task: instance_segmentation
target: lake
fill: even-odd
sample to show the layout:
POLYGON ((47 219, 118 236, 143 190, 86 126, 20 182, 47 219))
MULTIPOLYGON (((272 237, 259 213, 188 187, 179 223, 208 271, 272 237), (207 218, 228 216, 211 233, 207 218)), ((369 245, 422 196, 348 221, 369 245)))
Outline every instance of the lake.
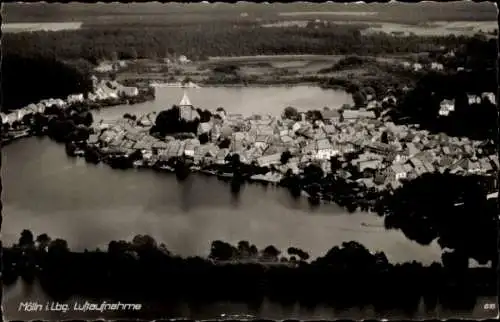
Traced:
MULTIPOLYGON (((374 214, 364 213, 349 214, 336 205, 326 205, 312 209, 305 199, 294 200, 285 189, 246 184, 237 195, 232 193, 229 185, 212 177, 193 175, 185 182, 178 182, 174 175, 146 170, 114 170, 105 165, 86 164, 84 160, 66 157, 64 146, 46 138, 27 138, 4 147, 2 153, 3 214, 2 239, 7 246, 17 241, 22 230, 29 229, 36 235, 44 233, 67 240, 71 248, 76 250, 106 248, 110 240, 131 239, 138 234, 150 234, 159 242, 164 242, 169 250, 182 255, 207 255, 212 241, 219 239, 235 244, 241 240, 247 240, 261 248, 271 244, 284 251, 290 246, 302 248, 313 257, 321 256, 331 248, 345 241, 358 241, 373 251, 384 251, 391 263, 416 260, 427 264, 440 260, 441 250, 437 244, 422 246, 409 240, 400 231, 384 230, 383 220, 374 214)), ((189 95, 193 104, 212 109, 222 105, 230 112, 247 114, 268 112, 277 115, 289 104, 300 109, 330 107, 335 108, 351 100, 350 96, 345 93, 306 87, 284 88, 220 88, 189 89, 189 95)), ((268 302, 255 313, 244 305, 221 303, 200 309, 176 308, 168 314, 172 316, 191 316, 195 318, 210 318, 222 313, 250 312, 275 319, 283 319, 292 314, 268 302)), ((113 119, 127 113, 140 114, 167 108, 181 100, 182 90, 178 88, 160 88, 155 101, 133 106, 119 106, 95 112, 96 118, 113 119)), ((34 320, 16 310, 20 302, 31 299, 48 300, 38 286, 29 287, 20 282, 4 291, 4 310, 9 319, 34 320)), ((299 319, 327 318, 334 316, 331 309, 321 308, 316 312, 294 313, 299 319)), ((44 319, 55 319, 50 315, 38 317, 44 319)), ((361 317, 369 313, 355 313, 361 317)))
MULTIPOLYGON (((186 89, 192 105, 205 109, 214 110, 219 107, 224 107, 228 113, 239 113, 244 115, 259 114, 271 114, 279 117, 286 106, 293 106, 299 110, 322 109, 326 106, 332 109, 340 108, 344 104, 353 104, 352 96, 344 91, 327 89, 309 86, 278 86, 266 87, 207 87, 186 89)), ((138 114, 167 109, 180 102, 183 94, 183 88, 164 87, 156 89, 156 100, 135 105, 125 105, 101 110, 94 113, 97 119, 111 120, 121 117, 124 113, 138 114)))
POLYGON ((283 250, 292 245, 308 251, 312 257, 322 255, 332 247, 346 241, 357 240, 373 251, 383 250, 391 261, 405 261, 416 260, 426 263, 440 260, 440 248, 435 244, 425 247, 410 241, 399 231, 385 231, 383 221, 376 215, 363 213, 349 214, 335 205, 327 205, 317 208, 311 208, 305 199, 295 200, 283 189, 251 185, 244 186, 239 195, 232 194, 229 185, 212 177, 193 175, 185 182, 177 182, 174 175, 146 170, 114 170, 103 164, 97 166, 85 163, 84 159, 74 159, 66 156, 63 145, 57 144, 46 138, 29 138, 14 143, 3 148, 2 158, 3 209, 4 219, 2 229, 3 240, 7 245, 16 242, 22 229, 30 229, 36 234, 45 233, 68 240, 70 247, 79 250, 86 248, 106 247, 109 241, 115 239, 131 239, 137 234, 150 234, 159 241, 164 242, 171 251, 185 255, 207 255, 212 241, 218 239, 233 243, 243 240, 250 241, 260 248, 272 244, 283 250), (369 227, 360 225, 365 222, 369 227))

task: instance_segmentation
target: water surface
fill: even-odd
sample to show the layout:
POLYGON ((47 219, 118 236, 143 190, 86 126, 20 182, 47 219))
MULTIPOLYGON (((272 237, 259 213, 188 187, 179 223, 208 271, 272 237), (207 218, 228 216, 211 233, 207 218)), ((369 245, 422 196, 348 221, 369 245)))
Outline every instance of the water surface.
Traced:
MULTIPOLYGON (((353 104, 352 96, 344 91, 339 90, 323 89, 317 87, 303 86, 275 86, 271 87, 204 87, 197 89, 187 89, 192 105, 205 109, 214 110, 219 107, 224 107, 228 113, 240 113, 245 115, 258 114, 269 114, 279 116, 288 105, 303 111, 314 109, 322 109, 326 106, 332 109, 340 108, 344 104, 353 104)), ((106 120, 115 119, 126 113, 139 114, 154 111, 158 112, 179 103, 183 94, 183 89, 179 88, 156 88, 156 100, 130 106, 126 105, 102 110, 95 113, 95 116, 106 120)))

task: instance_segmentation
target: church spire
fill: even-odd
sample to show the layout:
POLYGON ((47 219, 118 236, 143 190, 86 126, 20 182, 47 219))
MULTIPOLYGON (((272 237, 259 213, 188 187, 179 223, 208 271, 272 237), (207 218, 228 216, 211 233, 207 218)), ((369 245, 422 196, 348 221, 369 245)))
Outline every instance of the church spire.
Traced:
POLYGON ((184 88, 184 93, 182 98, 179 104, 180 107, 192 107, 192 105, 189 98, 187 94, 187 92, 184 88))

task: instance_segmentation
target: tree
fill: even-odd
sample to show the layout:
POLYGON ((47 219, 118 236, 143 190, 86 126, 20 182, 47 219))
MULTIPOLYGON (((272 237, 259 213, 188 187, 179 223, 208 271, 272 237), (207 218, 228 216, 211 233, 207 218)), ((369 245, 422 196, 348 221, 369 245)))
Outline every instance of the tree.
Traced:
POLYGON ((352 96, 354 103, 356 107, 364 106, 366 103, 366 98, 361 91, 356 91, 352 96))
POLYGON ((334 173, 338 170, 342 168, 342 163, 339 158, 338 156, 332 156, 330 159, 330 166, 332 173, 334 173))
POLYGON ((200 141, 200 144, 205 144, 209 142, 210 140, 210 138, 208 134, 207 133, 203 133, 198 136, 198 140, 200 141))
POLYGON ((42 55, 35 55, 31 57, 24 55, 22 50, 14 54, 9 54, 3 53, 2 62, 2 79, 3 99, 2 110, 4 111, 7 106, 14 109, 23 107, 31 103, 50 98, 66 98, 69 94, 76 93, 85 93, 92 90, 92 82, 88 73, 54 58, 45 57, 42 55))
POLYGON ((285 119, 291 119, 289 120, 299 121, 300 119, 300 115, 296 108, 289 106, 284 109, 282 117, 285 119))
POLYGON ((305 261, 309 259, 309 254, 302 250, 294 247, 290 247, 287 249, 287 253, 291 256, 297 256, 302 260, 300 261, 305 261))
POLYGON ((56 240, 51 241, 48 247, 48 253, 52 255, 63 255, 69 253, 69 249, 67 241, 59 238, 55 239, 56 240))
POLYGON ((387 144, 389 143, 388 135, 387 131, 384 131, 381 135, 381 142, 387 144))
POLYGON ((237 247, 239 256, 241 257, 239 258, 247 258, 251 256, 251 254, 250 245, 248 241, 239 241, 237 247))
POLYGON ((292 156, 290 151, 286 150, 288 151, 284 151, 281 155, 280 160, 281 164, 287 164, 289 160, 292 156))
POLYGON ((228 243, 217 240, 213 242, 212 243, 209 258, 216 260, 219 260, 224 261, 232 259, 235 255, 236 253, 236 249, 228 243))
POLYGON ((157 243, 155 239, 149 235, 137 235, 133 238, 132 242, 132 246, 135 248, 157 248, 157 243))
POLYGON ((270 245, 263 249, 261 253, 263 259, 265 260, 276 261, 278 260, 278 256, 282 253, 275 247, 276 246, 270 245))
POLYGON ((50 245, 51 239, 46 233, 40 234, 42 235, 37 236, 36 241, 38 245, 38 249, 43 251, 47 250, 49 245, 50 245))
POLYGON ((25 247, 29 248, 34 247, 34 238, 33 233, 29 230, 26 229, 21 232, 21 235, 19 239, 18 244, 21 247, 25 247))

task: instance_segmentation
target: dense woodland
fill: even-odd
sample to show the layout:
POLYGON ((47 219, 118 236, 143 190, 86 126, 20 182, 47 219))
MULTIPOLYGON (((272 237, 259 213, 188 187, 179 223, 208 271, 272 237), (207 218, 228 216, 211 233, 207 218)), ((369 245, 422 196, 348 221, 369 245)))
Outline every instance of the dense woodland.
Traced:
POLYGON ((2 59, 2 112, 20 108, 26 106, 31 103, 36 103, 43 99, 56 98, 65 98, 70 94, 84 93, 92 90, 92 83, 90 79, 90 65, 86 61, 78 60, 71 63, 65 62, 55 57, 47 56, 43 56, 43 50, 24 54, 23 48, 17 48, 15 52, 9 53, 3 50, 2 59))
POLYGON ((237 24, 222 21, 194 25, 178 26, 119 25, 70 31, 5 34, 3 38, 4 53, 22 53, 30 57, 42 53, 62 59, 75 59, 84 58, 92 62, 99 60, 116 58, 122 59, 167 57, 169 54, 184 55, 191 59, 197 60, 212 56, 269 55, 276 54, 351 54, 376 55, 400 53, 417 53, 435 49, 440 46, 457 47, 466 41, 464 37, 447 36, 443 37, 427 37, 413 36, 409 38, 395 37, 385 34, 362 35, 359 26, 333 24, 316 28, 264 28, 252 23, 241 23, 237 24))

